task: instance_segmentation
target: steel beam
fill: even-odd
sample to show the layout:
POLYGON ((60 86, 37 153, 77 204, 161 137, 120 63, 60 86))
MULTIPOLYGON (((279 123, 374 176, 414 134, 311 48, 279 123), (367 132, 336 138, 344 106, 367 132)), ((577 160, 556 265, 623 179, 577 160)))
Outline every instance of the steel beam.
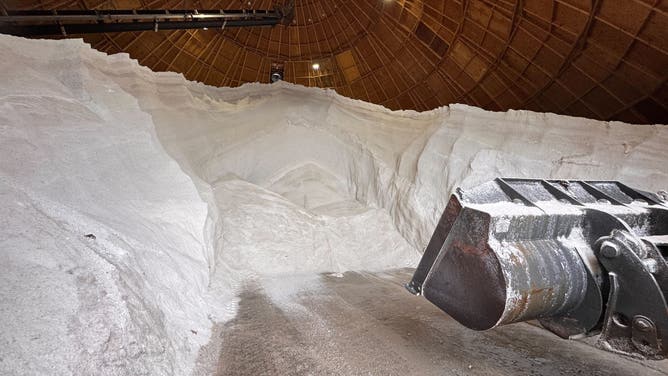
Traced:
POLYGON ((96 11, 90 10, 74 11, 70 10, 54 11, 8 11, 6 15, 0 16, 0 33, 12 34, 22 36, 38 36, 80 34, 160 30, 195 29, 237 27, 262 27, 272 26, 285 21, 285 8, 278 8, 274 10, 207 10, 203 11, 191 10, 112 10, 96 11))

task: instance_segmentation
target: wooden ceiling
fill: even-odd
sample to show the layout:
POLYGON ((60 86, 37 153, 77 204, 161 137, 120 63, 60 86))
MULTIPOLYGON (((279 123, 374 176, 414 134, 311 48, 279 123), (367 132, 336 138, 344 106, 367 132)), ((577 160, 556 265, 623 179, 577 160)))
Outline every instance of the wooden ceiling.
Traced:
MULTIPOLYGON (((236 86, 248 82, 269 82, 271 62, 284 62, 286 81, 308 86, 329 87, 346 96, 384 105, 392 109, 426 110, 452 103, 465 103, 492 110, 523 109, 637 123, 668 123, 668 0, 295 0, 295 19, 290 26, 279 25, 272 28, 243 28, 215 30, 148 31, 85 36, 95 48, 108 53, 126 52, 153 70, 181 72, 189 79, 217 86, 236 86), (320 69, 313 69, 313 63, 319 63, 320 69)), ((5 9, 270 9, 279 2, 270 0, 202 0, 180 1, 120 0, 5 0, 5 9)))

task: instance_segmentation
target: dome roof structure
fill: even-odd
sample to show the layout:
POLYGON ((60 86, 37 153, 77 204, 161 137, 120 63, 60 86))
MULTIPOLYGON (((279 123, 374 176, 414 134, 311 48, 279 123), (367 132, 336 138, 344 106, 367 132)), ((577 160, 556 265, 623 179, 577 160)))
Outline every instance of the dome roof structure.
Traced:
MULTIPOLYGON (((303 85, 332 88, 343 95, 383 105, 392 109, 427 110, 452 103, 465 103, 491 110, 522 109, 636 123, 668 123, 668 2, 658 0, 295 0, 294 17, 289 24, 272 27, 130 32, 85 35, 85 40, 106 53, 126 52, 152 70, 181 72, 189 79, 217 86, 237 86, 247 82, 269 82, 272 64, 282 64, 285 81, 303 85)), ((172 1, 129 0, 50 0, 14 1, 4 1, 6 9, 269 9, 282 3, 269 0, 214 0, 172 1)))

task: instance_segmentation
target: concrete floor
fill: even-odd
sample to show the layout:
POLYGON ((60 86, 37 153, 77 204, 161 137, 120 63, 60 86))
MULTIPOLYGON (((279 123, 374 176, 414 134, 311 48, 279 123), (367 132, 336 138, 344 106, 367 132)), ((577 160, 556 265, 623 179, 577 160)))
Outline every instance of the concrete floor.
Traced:
POLYGON ((263 281, 247 288, 241 296, 239 311, 235 319, 218 328, 218 336, 222 344, 214 374, 223 375, 531 375, 668 375, 668 361, 644 362, 615 355, 594 348, 592 339, 583 342, 563 340, 540 328, 526 323, 508 326, 485 332, 467 330, 422 298, 411 296, 401 285, 411 277, 412 271, 405 269, 383 273, 362 273, 352 272, 336 275, 290 277, 263 281))

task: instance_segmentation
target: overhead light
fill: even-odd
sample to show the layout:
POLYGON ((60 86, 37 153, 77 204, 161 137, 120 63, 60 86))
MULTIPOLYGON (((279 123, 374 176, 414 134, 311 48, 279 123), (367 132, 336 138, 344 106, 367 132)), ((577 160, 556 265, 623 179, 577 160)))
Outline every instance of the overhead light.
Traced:
POLYGON ((317 63, 313 63, 312 66, 313 70, 318 70, 320 69, 320 65, 317 63))
POLYGON ((284 80, 284 64, 285 63, 276 61, 277 62, 272 62, 271 67, 271 69, 270 82, 273 83, 284 80))
POLYGON ((208 30, 208 28, 206 27, 204 27, 203 30, 208 30))
POLYGON ((271 83, 274 83, 283 80, 283 78, 282 73, 279 72, 275 72, 271 74, 270 79, 271 83))

